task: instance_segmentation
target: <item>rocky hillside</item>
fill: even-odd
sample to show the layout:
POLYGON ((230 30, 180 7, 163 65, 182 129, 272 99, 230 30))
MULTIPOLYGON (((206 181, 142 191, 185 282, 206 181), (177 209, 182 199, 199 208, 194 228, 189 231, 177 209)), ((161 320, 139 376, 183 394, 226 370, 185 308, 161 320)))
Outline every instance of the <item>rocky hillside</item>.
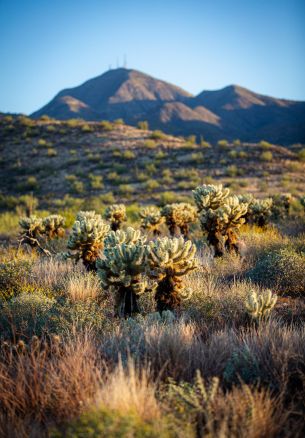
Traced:
POLYGON ((176 201, 190 195, 190 191, 201 183, 222 183, 232 188, 235 193, 250 192, 259 197, 278 192, 291 192, 297 196, 305 190, 305 165, 302 159, 301 146, 296 146, 290 149, 264 142, 258 144, 237 142, 231 143, 225 142, 196 144, 192 138, 188 140, 167 135, 157 131, 143 130, 117 123, 113 124, 106 122, 55 121, 44 118, 36 121, 23 116, 13 116, 1 115, 0 119, 1 143, 0 180, 2 205, 15 201, 9 198, 31 193, 40 199, 40 205, 46 207, 57 202, 65 203, 72 199, 98 200, 102 202, 125 201, 155 202, 159 204, 176 201))
POLYGON ((209 141, 215 141, 225 138, 231 141, 237 138, 243 141, 252 142, 257 142, 264 139, 274 143, 278 143, 286 145, 299 142, 305 142, 305 103, 273 98, 261 95, 235 85, 230 86, 214 91, 206 91, 194 96, 180 88, 137 71, 121 68, 115 70, 111 70, 76 87, 60 91, 48 104, 32 114, 33 119, 45 115, 62 120, 78 117, 90 121, 108 120, 113 121, 122 117, 127 124, 136 125, 138 121, 147 120, 151 129, 161 129, 171 134, 178 135, 186 135, 195 134, 198 138, 202 136, 209 141))

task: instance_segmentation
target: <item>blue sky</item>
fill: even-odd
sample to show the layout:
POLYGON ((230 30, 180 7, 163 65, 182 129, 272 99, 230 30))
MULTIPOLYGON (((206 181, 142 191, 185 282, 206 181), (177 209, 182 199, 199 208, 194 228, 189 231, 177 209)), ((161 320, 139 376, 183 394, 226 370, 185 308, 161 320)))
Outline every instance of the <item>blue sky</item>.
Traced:
POLYGON ((123 55, 127 54, 127 66, 144 72, 178 85, 195 94, 205 89, 218 89, 230 84, 237 84, 263 94, 305 101, 305 0, 106 0, 0 0, 0 111, 31 113, 49 101, 61 89, 78 85, 88 79, 103 73, 111 66, 123 65, 123 55))

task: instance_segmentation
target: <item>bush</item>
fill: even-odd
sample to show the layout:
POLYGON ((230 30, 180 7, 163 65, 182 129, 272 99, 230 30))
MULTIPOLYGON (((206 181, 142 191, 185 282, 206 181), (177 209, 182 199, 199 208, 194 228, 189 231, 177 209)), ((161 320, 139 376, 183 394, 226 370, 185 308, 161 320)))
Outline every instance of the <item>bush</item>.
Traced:
POLYGON ((260 156, 260 160, 263 161, 268 162, 272 161, 273 157, 273 156, 272 152, 268 151, 264 151, 266 152, 262 152, 260 156))
POLYGON ((63 437, 67 438, 86 437, 91 438, 106 437, 113 438, 117 437, 150 438, 156 438, 160 437, 160 426, 159 421, 154 423, 149 422, 145 422, 135 413, 131 411, 129 414, 121 412, 117 410, 113 410, 102 407, 84 413, 77 419, 68 424, 64 432, 60 432, 59 430, 51 432, 51 438, 58 438, 63 437))
POLYGON ((0 298, 5 300, 14 296, 20 293, 24 284, 24 280, 25 276, 29 273, 31 268, 31 263, 23 261, 17 261, 6 263, 0 263, 0 298))
POLYGON ((151 139, 160 140, 161 140, 165 138, 165 134, 160 130, 156 130, 154 131, 153 131, 151 135, 151 139))
POLYGON ((254 281, 264 286, 283 293, 292 294, 305 294, 305 254, 292 248, 284 248, 282 249, 268 252, 259 259, 253 269, 248 272, 248 276, 254 281))
POLYGON ((24 292, 4 304, 1 315, 0 324, 2 334, 6 334, 8 336, 21 335, 25 337, 30 337, 34 335, 40 336, 47 332, 52 331, 52 321, 54 318, 55 305, 56 303, 55 299, 47 297, 41 293, 26 293, 24 292))
POLYGON ((301 149, 298 153, 298 157, 299 161, 304 162, 305 162, 305 148, 301 149))
POLYGON ((148 122, 146 121, 139 121, 137 125, 138 128, 142 130, 148 130, 149 128, 148 122))

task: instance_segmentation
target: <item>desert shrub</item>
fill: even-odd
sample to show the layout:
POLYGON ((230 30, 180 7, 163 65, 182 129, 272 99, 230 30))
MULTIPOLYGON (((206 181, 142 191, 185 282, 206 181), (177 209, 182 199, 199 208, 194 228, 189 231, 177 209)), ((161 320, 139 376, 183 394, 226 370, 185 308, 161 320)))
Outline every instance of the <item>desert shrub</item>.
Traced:
POLYGON ((102 189, 104 188, 103 179, 102 175, 95 175, 91 173, 88 176, 90 180, 90 182, 91 188, 95 190, 102 189))
POLYGON ((166 137, 164 133, 160 130, 154 130, 151 135, 150 138, 156 140, 162 140, 166 137))
POLYGON ((37 189, 39 185, 36 177, 34 176, 29 176, 26 180, 26 187, 29 189, 37 190, 35 189, 37 189))
POLYGON ((217 143, 218 146, 222 148, 224 148, 228 147, 228 141, 224 139, 223 140, 219 140, 217 143))
POLYGON ((134 151, 130 150, 127 150, 123 152, 122 157, 123 159, 130 160, 134 160, 136 157, 136 155, 134 151))
POLYGON ((260 391, 243 384, 239 387, 234 387, 232 391, 225 393, 221 390, 219 378, 215 377, 207 382, 201 376, 198 371, 192 385, 184 382, 178 384, 171 382, 168 388, 169 393, 168 397, 171 403, 172 408, 176 415, 183 418, 184 422, 189 422, 194 425, 194 435, 202 437, 204 436, 217 437, 222 436, 235 438, 240 437, 244 437, 255 438, 259 436, 269 436, 275 438, 284 423, 285 419, 281 418, 271 397, 267 391, 260 391))
POLYGON ((260 160, 264 162, 268 162, 272 161, 273 157, 273 155, 271 151, 265 151, 260 154, 260 160))
POLYGON ((17 260, 6 263, 0 263, 0 300, 6 300, 21 293, 24 284, 25 278, 30 274, 32 264, 23 260, 17 260))
POLYGON ((145 182, 145 189, 150 192, 155 190, 159 188, 160 186, 160 184, 154 179, 150 179, 145 182))
POLYGON ((148 122, 146 121, 139 121, 137 125, 138 128, 142 130, 148 130, 149 128, 148 122))
POLYGON ((104 216, 105 219, 110 222, 112 231, 115 231, 121 228, 122 223, 126 221, 127 219, 126 212, 126 208, 124 204, 113 204, 109 206, 108 206, 105 211, 104 216))
POLYGON ((305 148, 304 148, 300 150, 297 155, 298 155, 298 157, 299 161, 304 162, 305 162, 305 148))
POLYGON ((48 147, 47 152, 48 157, 53 157, 57 156, 57 152, 55 148, 49 148, 48 147))
POLYGON ((305 294, 305 254, 302 252, 297 252, 295 249, 287 247, 281 249, 270 251, 262 255, 253 268, 248 272, 248 276, 254 281, 264 286, 283 293, 284 294, 305 294))
POLYGON ((157 147, 157 143, 153 140, 151 139, 147 139, 149 140, 145 140, 144 143, 144 147, 148 148, 149 149, 155 149, 157 147))
POLYGON ((99 123, 99 124, 103 131, 111 131, 113 128, 113 124, 108 121, 104 120, 99 123))
POLYGON ((78 418, 65 426, 62 431, 58 429, 51 432, 51 438, 64 438, 86 437, 90 438, 105 437, 114 438, 118 437, 149 438, 159 438, 161 432, 163 437, 171 435, 164 435, 165 430, 160 427, 160 421, 146 422, 141 419, 136 412, 122 413, 120 411, 108 409, 104 407, 92 408, 91 410, 81 414, 78 418))
POLYGON ((23 337, 28 338, 34 335, 40 336, 47 332, 52 331, 54 328, 53 323, 55 314, 57 314, 56 307, 56 300, 41 293, 20 293, 19 295, 4 303, 1 314, 0 324, 1 328, 2 336, 11 337, 23 337))
POLYGON ((269 150, 272 145, 268 142, 264 140, 262 140, 261 142, 260 140, 259 146, 263 149, 267 150, 268 148, 269 150))
POLYGON ((184 286, 183 281, 183 277, 189 272, 197 268, 197 260, 195 259, 196 247, 190 240, 186 241, 182 238, 165 238, 159 238, 155 241, 149 242, 148 247, 148 263, 151 270, 150 274, 157 282, 155 298, 157 305, 157 310, 160 312, 168 310, 172 311, 180 307, 181 301, 190 297, 192 291, 184 286))

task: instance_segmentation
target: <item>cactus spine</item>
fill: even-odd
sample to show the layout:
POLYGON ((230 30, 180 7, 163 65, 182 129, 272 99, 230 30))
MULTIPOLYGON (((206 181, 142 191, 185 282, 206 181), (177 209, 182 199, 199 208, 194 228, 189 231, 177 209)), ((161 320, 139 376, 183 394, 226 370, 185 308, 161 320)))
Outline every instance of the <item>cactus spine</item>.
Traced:
POLYGON ((271 217, 272 213, 272 206, 273 202, 271 198, 267 198, 260 200, 256 199, 251 203, 249 209, 249 213, 250 221, 260 227, 265 227, 268 223, 271 217))
POLYGON ((253 290, 249 295, 245 303, 245 306, 248 313, 254 320, 260 320, 269 316, 277 301, 277 295, 274 294, 269 290, 264 291, 263 293, 259 295, 253 290))
POLYGON ((174 310, 179 308, 182 299, 187 299, 191 294, 191 290, 184 287, 183 282, 183 276, 189 272, 197 268, 197 262, 195 258, 196 246, 190 241, 184 241, 183 237, 177 238, 172 238, 164 237, 151 242, 147 245, 148 262, 151 277, 155 279, 158 284, 156 289, 155 298, 157 305, 157 309, 160 313, 167 310, 174 310))
POLYGON ((200 216, 201 228, 207 235, 207 239, 210 245, 214 247, 215 252, 215 256, 222 256, 227 248, 231 252, 238 252, 238 241, 237 232, 239 228, 245 221, 244 217, 247 213, 248 209, 248 203, 240 202, 237 196, 229 196, 229 189, 223 189, 222 185, 217 186, 211 185, 204 185, 196 188, 193 192, 194 197, 200 216))
POLYGON ((71 233, 69 237, 67 247, 77 253, 73 254, 69 253, 68 256, 77 260, 82 259, 84 265, 88 271, 95 271, 96 269, 95 263, 103 246, 104 239, 108 232, 110 227, 104 222, 101 216, 92 211, 86 212, 82 211, 78 213, 75 223, 73 225, 71 233))
POLYGON ((139 214, 141 218, 141 227, 145 230, 146 230, 153 232, 154 237, 155 236, 161 235, 160 226, 164 223, 165 219, 161 214, 160 210, 157 207, 153 206, 148 206, 150 207, 145 207, 141 209, 139 214))
POLYGON ((65 233, 64 227, 65 221, 65 219, 60 215, 51 215, 43 219, 42 223, 43 227, 43 232, 49 240, 57 237, 63 237, 65 233))
POLYGON ((111 226, 111 230, 115 231, 119 229, 120 229, 122 222, 126 221, 127 220, 126 213, 126 208, 124 204, 113 204, 106 208, 104 216, 104 218, 110 222, 111 226))
POLYGON ((101 285, 115 294, 115 312, 116 316, 124 317, 139 313, 138 298, 143 293, 149 288, 149 284, 146 275, 147 264, 146 263, 147 253, 146 255, 145 237, 140 234, 140 232, 129 227, 126 232, 122 231, 111 232, 105 240, 105 247, 103 255, 97 262, 97 271, 101 281, 101 285))
POLYGON ((175 203, 173 204, 169 204, 164 207, 161 211, 162 216, 164 216, 171 235, 171 236, 175 236, 177 234, 177 230, 180 229, 181 234, 186 238, 188 238, 189 228, 189 224, 193 222, 197 219, 197 213, 195 208, 191 204, 185 203, 175 203))

